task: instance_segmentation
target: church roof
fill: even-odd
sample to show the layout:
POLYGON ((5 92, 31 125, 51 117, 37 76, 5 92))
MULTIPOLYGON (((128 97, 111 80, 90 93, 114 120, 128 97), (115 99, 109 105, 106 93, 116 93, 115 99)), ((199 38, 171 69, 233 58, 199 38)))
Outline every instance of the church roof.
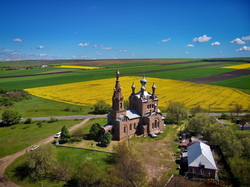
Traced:
MULTIPOLYGON (((144 91, 144 93, 145 97, 153 95, 147 91, 144 91)), ((143 92, 139 91, 141 92, 138 92, 134 95, 137 96, 139 98, 140 98, 142 94, 141 93, 143 92)))
POLYGON ((210 146, 207 145, 199 141, 200 142, 197 142, 188 147, 188 166, 195 167, 201 167, 201 165, 204 165, 204 168, 217 170, 217 168, 211 151, 210 146))
POLYGON ((133 119, 138 118, 140 117, 139 113, 135 110, 126 110, 126 115, 129 119, 133 119))

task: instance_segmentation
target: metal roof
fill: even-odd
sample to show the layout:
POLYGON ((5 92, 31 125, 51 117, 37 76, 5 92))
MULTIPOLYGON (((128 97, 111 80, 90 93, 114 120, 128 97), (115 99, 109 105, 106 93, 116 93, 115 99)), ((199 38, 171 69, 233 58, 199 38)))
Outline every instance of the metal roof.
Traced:
POLYGON ((140 117, 139 113, 135 110, 126 110, 126 115, 129 119, 133 119, 138 118, 140 117))
POLYGON ((200 142, 197 142, 188 147, 188 166, 195 167, 201 167, 201 165, 204 165, 204 168, 217 170, 217 168, 211 151, 210 146, 207 145, 199 141, 200 142))

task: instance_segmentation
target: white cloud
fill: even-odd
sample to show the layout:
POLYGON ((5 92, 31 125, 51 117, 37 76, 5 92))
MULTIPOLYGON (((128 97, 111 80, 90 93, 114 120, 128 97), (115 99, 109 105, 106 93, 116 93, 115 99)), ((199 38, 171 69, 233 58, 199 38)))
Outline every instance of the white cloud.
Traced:
POLYGON ((250 35, 248 36, 242 37, 242 40, 250 40, 250 35))
POLYGON ((121 52, 127 52, 129 50, 123 49, 118 50, 121 52))
POLYGON ((197 37, 193 39, 193 43, 194 42, 200 43, 207 42, 211 39, 213 38, 211 37, 206 36, 208 35, 202 35, 204 36, 197 37))
POLYGON ((171 40, 172 39, 169 38, 161 40, 161 42, 167 42, 171 40))
POLYGON ((114 48, 110 47, 105 47, 102 49, 107 50, 112 50, 114 48))
POLYGON ((189 44, 185 46, 189 47, 194 47, 194 45, 192 44, 189 44))
POLYGON ((23 42, 23 40, 19 38, 15 38, 17 39, 14 39, 11 41, 16 42, 23 42))
POLYGON ((89 43, 85 42, 87 43, 79 43, 78 46, 83 47, 85 47, 89 45, 89 43))
POLYGON ((239 38, 237 38, 233 40, 229 43, 240 44, 244 44, 246 43, 239 38))
POLYGON ((37 49, 44 49, 46 47, 44 46, 40 45, 35 48, 37 49))
POLYGON ((250 51, 250 47, 248 46, 244 46, 238 49, 235 50, 237 51, 250 51))
POLYGON ((216 46, 221 45, 221 43, 217 41, 212 43, 211 42, 211 46, 216 46))
POLYGON ((189 54, 189 52, 185 52, 185 54, 189 54))

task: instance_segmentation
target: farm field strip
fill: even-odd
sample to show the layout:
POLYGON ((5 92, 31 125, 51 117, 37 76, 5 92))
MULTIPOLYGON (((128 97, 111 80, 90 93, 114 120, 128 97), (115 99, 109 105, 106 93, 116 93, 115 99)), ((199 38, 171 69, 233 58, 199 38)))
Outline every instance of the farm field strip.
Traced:
MULTIPOLYGON (((148 77, 148 90, 151 91, 150 88, 154 81, 158 89, 156 91, 160 99, 160 103, 159 106, 164 108, 172 101, 184 102, 187 107, 192 107, 199 105, 203 108, 207 109, 209 108, 214 111, 228 111, 232 105, 237 103, 243 105, 245 109, 247 108, 250 103, 250 95, 244 93, 235 89, 217 86, 201 84, 198 84, 181 81, 165 79, 153 78, 148 77)), ((26 89, 30 94, 40 97, 57 101, 71 104, 87 106, 95 104, 97 100, 103 100, 111 105, 111 97, 113 93, 112 89, 115 83, 114 77, 109 79, 105 79, 90 81, 59 85, 26 89)), ((120 83, 123 88, 123 95, 126 100, 132 92, 130 88, 133 81, 135 83, 139 92, 140 86, 139 81, 142 77, 120 77, 120 83)))
POLYGON ((101 67, 96 67, 84 66, 80 66, 66 65, 61 65, 59 66, 55 66, 58 68, 71 68, 84 69, 101 69, 101 67))
POLYGON ((247 64, 242 64, 230 66, 223 67, 223 68, 227 68, 238 69, 245 69, 250 68, 250 63, 245 63, 247 64))
POLYGON ((250 70, 239 69, 241 70, 237 70, 225 73, 215 75, 204 77, 189 79, 184 80, 186 81, 196 83, 203 83, 203 84, 217 81, 221 81, 225 80, 239 77, 247 75, 250 75, 250 70))
POLYGON ((223 65, 226 63, 216 63, 212 64, 203 64, 190 66, 184 67, 170 68, 166 69, 154 70, 141 72, 131 73, 126 73, 122 75, 131 75, 136 74, 151 73, 161 72, 168 71, 172 71, 176 70, 189 69, 201 67, 207 67, 212 66, 223 65))

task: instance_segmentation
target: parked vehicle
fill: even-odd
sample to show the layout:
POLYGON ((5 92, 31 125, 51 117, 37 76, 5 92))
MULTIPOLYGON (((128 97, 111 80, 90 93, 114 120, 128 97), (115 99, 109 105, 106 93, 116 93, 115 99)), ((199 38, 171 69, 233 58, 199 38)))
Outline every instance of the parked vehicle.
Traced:
POLYGON ((55 138, 59 138, 61 136, 61 132, 60 132, 56 133, 57 134, 53 137, 55 138))
POLYGON ((40 145, 36 145, 32 147, 31 150, 32 151, 38 148, 39 146, 40 145))

